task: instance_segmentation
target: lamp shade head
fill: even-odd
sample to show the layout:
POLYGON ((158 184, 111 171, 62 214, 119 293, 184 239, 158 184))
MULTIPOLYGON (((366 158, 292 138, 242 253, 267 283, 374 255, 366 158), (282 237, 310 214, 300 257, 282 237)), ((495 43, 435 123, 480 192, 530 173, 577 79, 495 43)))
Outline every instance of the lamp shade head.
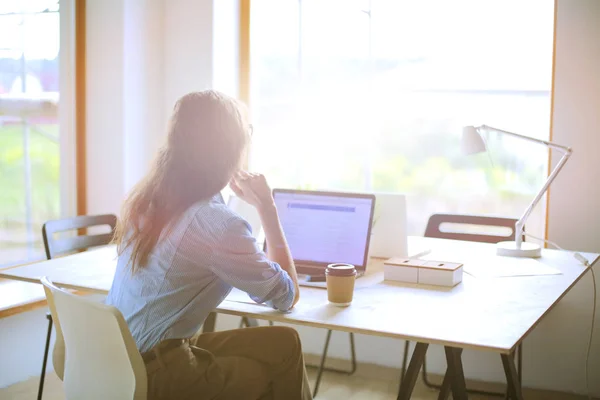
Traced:
POLYGON ((461 145, 463 153, 468 155, 487 151, 486 150, 486 146, 482 138, 477 129, 473 126, 465 126, 463 129, 462 140, 461 145))

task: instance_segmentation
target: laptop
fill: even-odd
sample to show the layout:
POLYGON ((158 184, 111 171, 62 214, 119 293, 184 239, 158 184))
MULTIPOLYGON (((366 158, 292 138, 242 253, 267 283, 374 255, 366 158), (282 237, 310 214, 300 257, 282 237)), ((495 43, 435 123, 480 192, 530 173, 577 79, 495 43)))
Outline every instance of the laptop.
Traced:
MULTIPOLYGON (((306 286, 323 286, 325 279, 325 270, 328 265, 334 263, 347 263, 355 266, 358 276, 364 275, 368 263, 371 232, 375 205, 375 196, 371 194, 279 189, 273 189, 273 196, 278 212, 282 228, 289 246, 299 277, 299 283, 306 286)), ((264 247, 266 252, 266 241, 264 247)))

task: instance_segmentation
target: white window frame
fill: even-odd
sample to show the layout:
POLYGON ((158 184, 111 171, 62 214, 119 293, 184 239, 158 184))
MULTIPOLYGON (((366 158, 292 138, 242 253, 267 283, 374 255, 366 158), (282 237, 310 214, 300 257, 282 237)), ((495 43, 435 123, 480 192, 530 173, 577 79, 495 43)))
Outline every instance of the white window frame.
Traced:
POLYGON ((59 16, 60 20, 59 76, 59 111, 60 147, 60 211, 61 217, 77 215, 77 193, 76 158, 76 128, 75 112, 76 108, 75 99, 75 59, 75 10, 76 4, 75 0, 60 0, 59 16))

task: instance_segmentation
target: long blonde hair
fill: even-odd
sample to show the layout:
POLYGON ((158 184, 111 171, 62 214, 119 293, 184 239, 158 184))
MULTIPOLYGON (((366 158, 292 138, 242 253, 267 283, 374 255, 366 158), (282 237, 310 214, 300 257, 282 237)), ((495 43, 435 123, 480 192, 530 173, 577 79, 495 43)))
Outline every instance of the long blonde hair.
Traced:
POLYGON ((188 208, 197 202, 210 199, 225 187, 239 166, 248 141, 247 125, 243 110, 235 99, 213 90, 188 93, 177 101, 169 123, 167 143, 160 151, 148 175, 135 186, 125 201, 113 241, 117 244, 119 256, 127 248, 131 247, 130 265, 133 273, 147 264, 149 255, 159 240, 163 230, 169 229, 188 208))

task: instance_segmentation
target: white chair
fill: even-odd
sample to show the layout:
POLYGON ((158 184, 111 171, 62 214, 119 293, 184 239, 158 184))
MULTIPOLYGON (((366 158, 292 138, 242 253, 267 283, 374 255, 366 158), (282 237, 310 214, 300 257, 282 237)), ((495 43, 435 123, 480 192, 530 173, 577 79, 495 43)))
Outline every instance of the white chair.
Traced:
MULTIPOLYGON (((57 220, 47 221, 42 228, 42 235, 47 259, 52 259, 58 256, 73 252, 107 244, 111 241, 117 222, 117 216, 109 214, 107 215, 79 216, 57 220), (82 228, 100 227, 101 226, 106 226, 110 228, 110 232, 98 234, 86 234, 74 236, 60 237, 56 235, 57 233, 74 232, 82 228)), ((46 317, 48 321, 48 327, 38 390, 38 400, 42 400, 46 368, 53 323, 53 317, 52 313, 46 313, 46 317)), ((55 345, 53 356, 53 360, 57 348, 55 345)), ((62 367, 61 367, 59 376, 62 376, 62 367)))
POLYGON ((60 330, 64 339, 65 348, 64 369, 64 388, 67 399, 103 399, 128 399, 141 400, 147 398, 147 377, 144 363, 126 323, 118 309, 72 294, 53 285, 45 276, 41 281, 45 288, 49 304, 57 319, 57 332, 60 330))
MULTIPOLYGON (((54 301, 54 297, 50 288, 50 287, 45 284, 43 286, 45 293, 49 310, 51 315, 56 333, 56 338, 53 350, 52 359, 53 364, 56 375, 62 380, 64 379, 65 346, 63 334, 58 318, 54 301)), ((41 283, 48 282, 46 278, 43 278, 41 283)), ((38 400, 41 400, 41 391, 38 395, 38 400)))

